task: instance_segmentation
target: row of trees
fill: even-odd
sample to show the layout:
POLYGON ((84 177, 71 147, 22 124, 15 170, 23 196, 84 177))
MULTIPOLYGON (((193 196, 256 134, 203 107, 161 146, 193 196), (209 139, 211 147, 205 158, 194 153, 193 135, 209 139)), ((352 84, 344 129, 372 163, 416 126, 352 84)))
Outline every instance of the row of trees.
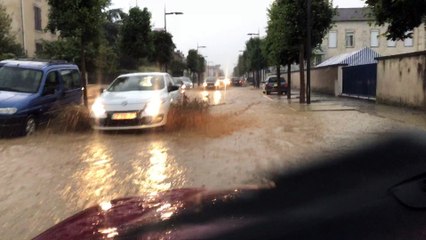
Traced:
POLYGON ((12 20, 9 15, 8 15, 4 6, 0 3, 0 60, 10 58, 14 58, 14 57, 23 55, 23 51, 21 47, 16 41, 15 37, 11 32, 11 24, 12 20))
MULTIPOLYGON (((156 31, 151 28, 151 14, 147 8, 141 9, 137 7, 131 8, 128 14, 119 9, 106 10, 110 5, 110 0, 48 0, 50 9, 47 29, 53 33, 59 32, 59 40, 54 42, 44 42, 42 51, 37 53, 38 57, 53 59, 63 59, 79 63, 83 77, 86 77, 86 69, 97 69, 98 74, 127 72, 132 70, 167 71, 174 75, 179 76, 183 75, 188 68, 191 72, 199 74, 205 70, 204 59, 197 52, 194 56, 193 50, 188 52, 188 64, 181 51, 175 51, 175 46, 172 35, 163 29, 156 31)), ((83 78, 83 86, 87 81, 83 78)), ((85 101, 87 104, 87 98, 85 93, 85 101)))
MULTIPOLYGON (((308 11, 307 0, 303 1, 297 0, 275 0, 268 10, 268 18, 267 37, 261 39, 257 38, 253 38, 246 42, 246 48, 242 55, 239 56, 238 63, 234 70, 234 74, 241 75, 251 72, 257 73, 268 66, 276 66, 276 76, 281 76, 280 70, 282 66, 287 66, 287 78, 290 90, 291 88, 291 64, 299 64, 300 74, 300 102, 304 104, 306 95, 305 78, 305 65, 308 55, 307 50, 320 46, 322 40, 332 26, 332 19, 337 10, 333 8, 332 1, 324 0, 311 0, 311 12, 310 10, 311 23, 310 27, 311 31, 310 42, 308 42, 308 11)), ((426 2, 423 0, 403 0, 399 1, 379 0, 366 0, 366 4, 370 7, 378 25, 382 26, 388 24, 387 38, 395 40, 411 37, 411 30, 425 22, 426 16, 426 2)))

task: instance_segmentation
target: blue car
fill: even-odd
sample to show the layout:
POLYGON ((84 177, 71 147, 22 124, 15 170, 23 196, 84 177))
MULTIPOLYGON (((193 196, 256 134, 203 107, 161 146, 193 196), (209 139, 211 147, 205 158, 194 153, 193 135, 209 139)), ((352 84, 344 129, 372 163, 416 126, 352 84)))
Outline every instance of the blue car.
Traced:
POLYGON ((64 61, 43 61, 21 60, 5 60, 0 62, 0 135, 10 134, 29 135, 35 132, 38 125, 48 120, 56 112, 67 105, 78 104, 82 104, 82 95, 81 76, 77 65, 68 63, 64 61))

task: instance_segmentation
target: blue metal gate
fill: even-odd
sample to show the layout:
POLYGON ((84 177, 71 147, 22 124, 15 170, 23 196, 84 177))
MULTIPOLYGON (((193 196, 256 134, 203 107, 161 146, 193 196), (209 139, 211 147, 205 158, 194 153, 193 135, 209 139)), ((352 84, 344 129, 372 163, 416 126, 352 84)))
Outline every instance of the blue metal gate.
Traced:
POLYGON ((343 94, 354 96, 369 97, 376 97, 377 73, 377 65, 375 62, 374 64, 360 65, 356 66, 344 67, 343 70, 343 94))

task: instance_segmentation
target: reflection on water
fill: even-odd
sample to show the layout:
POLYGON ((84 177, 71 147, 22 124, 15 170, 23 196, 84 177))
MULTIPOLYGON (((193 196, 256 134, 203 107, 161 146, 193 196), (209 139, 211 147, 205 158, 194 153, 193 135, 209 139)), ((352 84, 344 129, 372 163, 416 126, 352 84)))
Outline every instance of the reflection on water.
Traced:
POLYGON ((222 103, 224 99, 221 91, 219 90, 217 90, 213 92, 213 97, 214 98, 210 99, 210 95, 208 91, 202 91, 201 94, 202 100, 208 102, 210 104, 214 105, 218 105, 222 103))
MULTIPOLYGON (((80 209, 88 207, 94 204, 98 204, 103 211, 107 211, 112 208, 111 200, 123 197, 134 196, 144 196, 148 198, 154 198, 159 192, 182 187, 185 182, 183 170, 169 154, 168 149, 162 142, 155 142, 140 148, 133 146, 119 144, 119 146, 115 146, 116 142, 114 142, 114 146, 106 146, 100 137, 90 144, 81 156, 81 168, 76 170, 68 186, 60 190, 61 196, 70 207, 80 209), (116 148, 118 152, 112 152, 116 148)), ((165 212, 171 212, 166 209, 165 212)))
POLYGON ((117 172, 113 165, 111 156, 106 147, 100 142, 95 140, 83 153, 81 156, 82 163, 84 166, 81 170, 77 171, 73 176, 71 185, 64 189, 61 195, 70 203, 75 204, 76 200, 78 205, 85 205, 79 207, 86 207, 86 201, 107 202, 111 199, 110 193, 113 191, 114 185, 114 178, 117 172), (71 198, 77 198, 75 199, 69 199, 71 198))
POLYGON ((222 95, 221 91, 216 91, 214 92, 213 101, 214 105, 216 105, 220 104, 222 99, 222 95))
MULTIPOLYGON (((168 149, 164 147, 162 143, 154 143, 150 145, 149 156, 149 165, 147 169, 140 165, 140 161, 134 161, 132 164, 135 174, 133 179, 133 183, 138 187, 140 195, 148 194, 152 196, 162 191, 169 190, 173 188, 179 187, 183 186, 184 182, 183 175, 183 171, 177 165, 175 161, 172 157, 168 155, 168 149)), ((140 153, 140 155, 145 155, 144 153, 140 153)))

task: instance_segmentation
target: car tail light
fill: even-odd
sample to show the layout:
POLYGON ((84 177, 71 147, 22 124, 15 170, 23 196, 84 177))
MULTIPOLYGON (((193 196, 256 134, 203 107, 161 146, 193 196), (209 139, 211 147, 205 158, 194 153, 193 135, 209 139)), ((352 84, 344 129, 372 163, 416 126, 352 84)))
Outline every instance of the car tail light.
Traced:
POLYGON ((287 88, 288 87, 288 83, 286 83, 283 85, 287 88))

